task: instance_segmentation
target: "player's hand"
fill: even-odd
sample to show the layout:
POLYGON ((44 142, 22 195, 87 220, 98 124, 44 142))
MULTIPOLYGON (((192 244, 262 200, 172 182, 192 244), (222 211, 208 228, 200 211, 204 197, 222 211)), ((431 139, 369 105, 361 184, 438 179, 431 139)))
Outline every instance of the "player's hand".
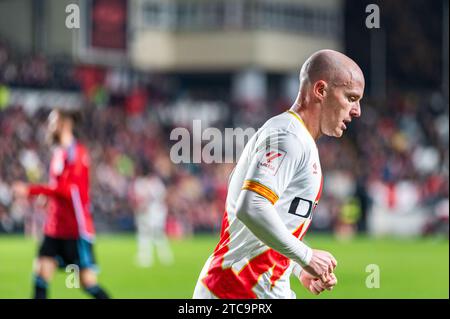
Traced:
POLYGON ((332 279, 331 275, 337 265, 336 259, 328 252, 320 250, 313 250, 313 254, 309 265, 304 266, 303 269, 312 275, 313 277, 320 278, 324 283, 332 279))
POLYGON ((18 198, 22 198, 27 197, 29 192, 29 188, 27 184, 23 182, 14 182, 12 186, 12 190, 15 197, 16 196, 18 198))
POLYGON ((325 290, 327 290, 331 291, 337 283, 337 279, 334 273, 330 274, 331 279, 326 282, 323 282, 319 279, 314 277, 310 274, 305 271, 302 271, 299 279, 303 286, 309 290, 313 294, 317 295, 324 291, 325 290))

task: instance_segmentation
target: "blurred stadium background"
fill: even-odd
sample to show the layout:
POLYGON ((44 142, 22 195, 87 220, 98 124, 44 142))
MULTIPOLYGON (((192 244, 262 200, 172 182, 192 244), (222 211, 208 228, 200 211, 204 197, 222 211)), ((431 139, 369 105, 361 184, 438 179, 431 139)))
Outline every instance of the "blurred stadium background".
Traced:
MULTIPOLYGON (((227 178, 234 164, 174 164, 170 159, 170 131, 176 127, 191 128, 194 119, 201 120, 202 127, 257 128, 268 118, 289 108, 297 93, 299 67, 310 53, 323 48, 335 49, 346 53, 360 64, 366 76, 366 88, 361 119, 354 122, 342 140, 323 138, 319 143, 324 180, 324 191, 305 241, 318 248, 330 250, 340 262, 337 271, 339 283, 335 290, 318 298, 448 298, 449 135, 448 72, 448 1, 242 0, 0 0, 0 298, 28 298, 31 293, 31 268, 45 214, 45 203, 39 200, 29 204, 13 199, 10 184, 17 179, 33 182, 46 182, 50 152, 44 141, 45 120, 52 107, 81 108, 86 118, 80 134, 92 153, 92 210, 99 235, 96 250, 101 271, 100 279, 115 298, 190 298, 203 263, 216 245, 227 188, 227 178), (136 251, 134 214, 130 189, 137 178, 149 169, 156 173, 166 186, 168 211, 166 230, 173 248, 175 262, 168 267, 157 262, 152 268, 139 268, 133 263, 136 251), (365 24, 366 6, 374 2, 380 7, 381 29, 368 29, 365 24), (381 288, 366 288, 366 266, 371 264, 380 266, 381 288), (80 29, 68 29, 65 24, 69 3, 80 7, 80 29)), ((50 289, 50 297, 85 298, 82 292, 64 287, 64 273, 59 273, 50 289)), ((299 298, 315 297, 292 281, 299 298)))

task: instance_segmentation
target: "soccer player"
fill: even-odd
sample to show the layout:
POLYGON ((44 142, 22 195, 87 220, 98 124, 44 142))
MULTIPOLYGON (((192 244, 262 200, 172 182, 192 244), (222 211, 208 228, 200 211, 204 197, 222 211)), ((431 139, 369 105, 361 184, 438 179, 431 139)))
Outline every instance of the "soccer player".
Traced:
POLYGON ((343 54, 330 50, 321 50, 309 57, 300 70, 300 84, 298 96, 289 110, 268 120, 248 142, 231 176, 219 243, 201 271, 194 293, 193 298, 296 298, 295 294, 290 288, 289 276, 293 273, 310 292, 316 294, 333 289, 337 281, 333 272, 338 263, 329 252, 312 249, 301 241, 313 218, 313 212, 321 196, 323 181, 316 141, 323 135, 341 137, 349 122, 361 114, 360 105, 365 83, 362 71, 355 62, 343 54))
POLYGON ((89 156, 87 148, 76 139, 74 131, 80 119, 79 113, 70 111, 54 110, 49 114, 47 131, 50 141, 54 147, 49 172, 49 184, 39 185, 28 184, 21 182, 14 183, 13 190, 17 197, 33 197, 39 195, 44 195, 48 197, 48 210, 44 230, 44 235, 35 264, 34 287, 34 298, 39 299, 47 298, 47 286, 58 266, 77 265, 80 271, 79 276, 81 285, 88 294, 95 298, 105 299, 109 296, 97 283, 96 267, 93 251, 95 232, 93 220, 90 211, 89 186, 89 156))
POLYGON ((137 264, 142 267, 151 267, 153 264, 153 246, 162 264, 169 265, 173 263, 173 256, 165 231, 167 215, 166 194, 166 188, 163 181, 155 174, 150 171, 144 164, 142 176, 138 176, 132 185, 131 195, 135 210, 135 222, 137 230, 137 241, 138 247, 137 260, 137 264))

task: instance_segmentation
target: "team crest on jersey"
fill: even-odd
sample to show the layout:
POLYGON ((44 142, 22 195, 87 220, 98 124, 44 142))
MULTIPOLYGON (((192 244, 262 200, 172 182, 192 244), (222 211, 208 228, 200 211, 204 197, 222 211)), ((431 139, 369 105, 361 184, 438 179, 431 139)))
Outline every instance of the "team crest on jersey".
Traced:
POLYGON ((286 154, 287 153, 283 151, 278 149, 267 149, 262 159, 258 164, 258 168, 260 168, 272 174, 273 175, 275 175, 279 168, 286 154))
POLYGON ((317 163, 314 163, 313 166, 313 174, 318 174, 318 167, 317 163))

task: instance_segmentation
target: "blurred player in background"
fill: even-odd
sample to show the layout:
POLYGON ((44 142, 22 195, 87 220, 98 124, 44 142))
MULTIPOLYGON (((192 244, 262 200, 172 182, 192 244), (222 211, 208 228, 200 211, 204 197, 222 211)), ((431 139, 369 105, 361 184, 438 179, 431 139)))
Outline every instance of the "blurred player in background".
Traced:
POLYGON ((142 267, 151 267, 153 264, 153 247, 154 247, 161 263, 168 265, 173 262, 173 255, 169 243, 167 239, 165 230, 167 214, 166 195, 166 188, 163 181, 157 175, 150 172, 147 165, 142 165, 142 174, 136 178, 132 186, 131 195, 135 210, 135 221, 137 232, 137 244, 138 250, 136 258, 137 264, 142 267))
POLYGON ((341 137, 348 123, 355 117, 359 117, 361 113, 359 102, 363 95, 364 87, 364 77, 361 70, 355 62, 341 53, 330 50, 323 50, 315 53, 303 64, 300 74, 300 86, 297 98, 290 110, 268 120, 248 142, 230 179, 226 206, 219 243, 201 271, 194 293, 194 298, 295 298, 295 294, 290 288, 289 276, 292 272, 309 291, 317 295, 326 289, 331 290, 337 282, 334 272, 337 262, 329 252, 312 249, 301 241, 311 222, 313 211, 321 196, 323 181, 316 140, 322 135, 341 137))
POLYGON ((44 237, 40 247, 35 265, 34 288, 34 298, 40 299, 47 298, 47 286, 58 266, 64 267, 70 264, 79 266, 81 285, 88 294, 95 298, 102 299, 108 298, 108 294, 98 285, 93 248, 95 233, 94 225, 90 210, 89 187, 89 156, 87 148, 76 139, 74 131, 80 119, 80 114, 72 111, 54 110, 50 113, 48 120, 48 138, 54 148, 50 165, 49 184, 40 185, 17 182, 12 186, 16 197, 20 198, 44 195, 48 197, 48 210, 44 230, 44 237))

